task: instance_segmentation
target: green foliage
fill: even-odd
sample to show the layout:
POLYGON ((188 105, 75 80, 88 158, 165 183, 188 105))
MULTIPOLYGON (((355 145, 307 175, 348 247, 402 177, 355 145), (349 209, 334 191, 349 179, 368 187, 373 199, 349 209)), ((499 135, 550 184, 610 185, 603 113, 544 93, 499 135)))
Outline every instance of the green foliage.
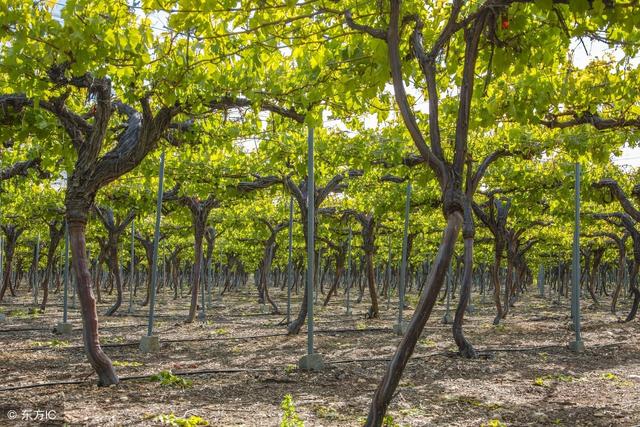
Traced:
POLYGON ((304 422, 300 418, 296 411, 292 396, 290 394, 286 394, 281 402, 280 407, 283 411, 282 418, 280 423, 280 427, 304 427, 304 422))
POLYGON ((12 317, 18 319, 36 319, 41 316, 42 312, 39 308, 32 307, 27 310, 21 309, 17 309, 9 311, 7 315, 8 317, 12 317))
POLYGON ((391 415, 385 415, 383 419, 383 424, 382 422, 383 427, 401 427, 400 424, 395 422, 393 416, 391 415))
POLYGON ((189 388, 193 385, 192 381, 173 374, 170 370, 164 370, 156 374, 149 376, 149 381, 155 382, 159 382, 161 386, 166 386, 180 388, 189 388))
POLYGON ((20 309, 15 309, 17 310, 11 310, 6 316, 11 317, 19 319, 25 319, 29 317, 28 311, 20 309))
POLYGON ((493 329, 498 333, 504 333, 507 331, 507 327, 504 323, 500 323, 498 324, 493 326, 493 329))
POLYGON ((45 347, 60 348, 69 347, 70 345, 69 341, 57 339, 58 338, 54 338, 54 339, 46 341, 32 341, 29 345, 36 347, 45 347))
POLYGON ((121 344, 125 342, 125 338, 121 336, 107 336, 102 338, 102 342, 105 344, 121 344))
POLYGON ((339 418, 339 415, 336 409, 329 407, 323 406, 319 406, 314 409, 314 411, 315 415, 319 418, 321 418, 331 420, 335 420, 339 418))
POLYGON ((434 339, 427 338, 423 338, 418 341, 418 344, 428 348, 435 348, 437 345, 436 341, 432 340, 434 339))
POLYGON ((187 427, 210 426, 209 422, 203 418, 198 416, 192 415, 187 418, 179 417, 173 414, 175 413, 168 414, 161 414, 153 418, 153 420, 159 422, 164 425, 167 425, 171 427, 187 427))
POLYGON ((562 382, 572 382, 577 378, 571 375, 559 374, 554 374, 552 375, 548 375, 540 377, 536 377, 533 382, 533 386, 534 385, 542 387, 547 387, 551 381, 562 382))
POLYGON ((492 419, 481 425, 483 427, 507 427, 507 424, 499 420, 495 419, 492 419))
POLYGON ((496 410, 501 408, 502 406, 496 403, 486 403, 482 401, 477 398, 470 396, 458 396, 456 399, 458 402, 467 404, 476 407, 485 408, 489 410, 496 410))
POLYGON ((613 382, 615 385, 623 387, 628 387, 633 385, 634 384, 630 381, 626 380, 614 373, 608 372, 603 374, 602 373, 601 378, 607 381, 613 382))
POLYGON ((613 373, 608 372, 603 374, 602 373, 602 378, 606 380, 609 380, 614 381, 619 379, 619 377, 617 375, 613 373))
POLYGON ((144 365, 144 363, 136 361, 123 361, 115 360, 111 363, 116 367, 139 367, 144 365))

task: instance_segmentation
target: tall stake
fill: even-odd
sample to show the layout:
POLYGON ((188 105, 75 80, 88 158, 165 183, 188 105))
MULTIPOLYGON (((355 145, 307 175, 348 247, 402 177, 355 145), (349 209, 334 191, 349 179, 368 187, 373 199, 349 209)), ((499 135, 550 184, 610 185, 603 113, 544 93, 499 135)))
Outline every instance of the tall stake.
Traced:
POLYGON ((308 334, 307 351, 309 355, 313 353, 313 329, 314 325, 313 320, 313 311, 314 259, 315 247, 314 243, 315 239, 315 191, 314 168, 314 129, 309 126, 307 140, 308 150, 307 209, 308 232, 307 237, 307 286, 308 334))
POLYGON ((580 219, 580 193, 581 167, 580 163, 575 163, 575 208, 573 246, 572 287, 572 307, 573 323, 575 334, 575 341, 570 343, 570 347, 573 351, 578 352, 584 351, 584 345, 581 338, 580 309, 580 219))
POLYGON ((164 162, 165 164, 165 152, 163 151, 160 158, 159 179, 157 198, 157 205, 155 226, 153 246, 152 267, 152 273, 150 295, 148 329, 147 336, 153 336, 153 331, 154 313, 156 296, 157 270, 158 249, 160 234, 161 211, 163 194, 164 162))

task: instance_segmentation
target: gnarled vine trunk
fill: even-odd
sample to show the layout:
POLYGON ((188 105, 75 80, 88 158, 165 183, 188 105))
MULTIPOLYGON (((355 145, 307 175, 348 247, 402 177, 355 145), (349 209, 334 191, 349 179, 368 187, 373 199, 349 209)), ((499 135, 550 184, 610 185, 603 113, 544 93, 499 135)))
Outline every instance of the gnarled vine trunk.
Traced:
POLYGON ((403 371, 414 350, 421 333, 431 313, 442 286, 454 252, 455 245, 463 220, 461 212, 452 212, 447 218, 447 223, 441 244, 428 276, 425 290, 421 297, 407 330, 389 364, 372 400, 366 426, 382 426, 384 415, 399 382, 403 371))
POLYGON ((64 222, 55 220, 48 223, 49 231, 49 245, 47 251, 47 263, 44 272, 44 276, 41 283, 41 286, 43 290, 43 297, 40 306, 40 310, 44 313, 48 299, 50 278, 52 274, 55 265, 57 248, 61 239, 62 239, 64 232, 64 222))
MULTIPOLYGON (((93 197, 83 190, 76 191, 68 190, 66 199, 68 228, 72 259, 72 269, 75 274, 78 297, 80 301, 81 315, 83 323, 83 338, 85 350, 88 359, 98 376, 99 380, 98 384, 104 386, 118 383, 119 381, 111 362, 102 349, 99 342, 98 319, 95 299, 93 295, 91 275, 89 269, 89 261, 87 256, 85 236, 86 232, 86 220, 93 197)), ((72 179, 72 183, 77 182, 72 179)))
POLYGON ((5 240, 4 257, 4 267, 3 284, 0 290, 0 301, 2 301, 8 288, 12 296, 16 296, 12 283, 12 265, 18 238, 23 233, 24 229, 11 224, 1 226, 6 238, 5 240))

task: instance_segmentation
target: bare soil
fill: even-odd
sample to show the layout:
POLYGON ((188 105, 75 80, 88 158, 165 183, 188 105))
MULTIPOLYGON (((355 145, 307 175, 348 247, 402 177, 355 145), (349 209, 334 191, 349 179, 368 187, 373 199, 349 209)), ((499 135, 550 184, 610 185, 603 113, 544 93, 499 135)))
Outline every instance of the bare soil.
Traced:
MULTIPOLYGON (((315 311, 316 351, 323 354, 327 367, 318 373, 300 372, 295 366, 306 350, 306 326, 299 336, 286 336, 282 315, 261 314, 256 296, 243 291, 224 296, 222 303, 207 309, 207 322, 183 323, 188 310, 188 296, 174 302, 170 293, 160 293, 156 329, 162 343, 159 354, 141 354, 137 345, 146 331, 146 308, 137 307, 133 316, 126 315, 127 303, 120 309, 121 315, 101 318, 101 335, 107 354, 118 364, 117 371, 123 380, 118 386, 99 387, 82 349, 82 335, 78 309, 69 309, 74 332, 68 339, 52 334, 51 330, 61 318, 60 295, 54 295, 45 315, 28 315, 28 294, 1 306, 8 319, 0 324, 0 388, 59 381, 83 381, 79 384, 55 385, 0 392, 0 425, 39 425, 21 421, 22 410, 57 410, 53 425, 142 426, 162 425, 155 416, 172 413, 180 417, 199 416, 215 426, 278 426, 282 415, 280 404, 286 394, 291 394, 298 414, 307 426, 361 426, 373 393, 400 339, 391 332, 397 311, 394 303, 388 308, 383 300, 380 320, 366 320, 367 300, 354 306, 352 316, 346 316, 342 294, 324 309, 320 299, 315 311), (164 386, 146 379, 124 379, 132 376, 149 376, 168 369, 193 382, 189 388, 164 386), (19 419, 9 421, 6 411, 16 410, 19 419), (224 372, 196 373, 205 370, 224 372)), ((442 324, 443 307, 440 303, 426 327, 389 410, 394 422, 403 426, 473 426, 505 424, 509 426, 575 425, 586 426, 631 426, 640 424, 640 345, 638 321, 619 323, 617 317, 609 313, 607 300, 596 308, 583 301, 583 338, 587 350, 579 355, 566 348, 574 336, 570 328, 569 301, 526 296, 516 304, 502 326, 493 326, 494 309, 489 298, 473 295, 474 313, 466 315, 465 332, 482 355, 477 361, 458 358, 449 325, 442 324)), ((284 294, 271 290, 283 310, 285 306, 284 294)), ((105 313, 113 297, 107 295, 98 312, 105 313)), ((407 320, 415 303, 415 296, 410 295, 407 320)), ((629 302, 623 301, 619 315, 626 314, 629 302)), ((296 310, 300 299, 297 295, 292 306, 296 310)))

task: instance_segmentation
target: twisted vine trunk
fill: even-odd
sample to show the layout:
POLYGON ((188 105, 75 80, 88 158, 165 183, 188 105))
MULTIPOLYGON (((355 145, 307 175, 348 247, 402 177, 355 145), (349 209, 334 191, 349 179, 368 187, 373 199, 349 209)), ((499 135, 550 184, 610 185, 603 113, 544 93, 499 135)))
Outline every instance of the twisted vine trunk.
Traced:
POLYGON ((117 243, 113 244, 114 245, 109 245, 108 251, 108 258, 109 268, 113 277, 115 281, 116 289, 116 300, 114 303, 106 313, 107 316, 112 316, 118 310, 122 303, 123 297, 123 290, 122 279, 119 264, 117 247, 117 243))
POLYGON ((333 282, 331 287, 327 293, 324 301, 323 306, 327 306, 333 294, 337 294, 337 288, 344 271, 344 257, 337 256, 336 261, 336 270, 333 282))
POLYGON ((495 245, 494 260, 494 264, 491 270, 492 281, 494 286, 494 300, 496 308, 496 315, 493 322, 494 325, 498 325, 500 321, 503 317, 503 313, 502 306, 500 299, 500 267, 502 255, 502 246, 497 240, 495 245))
POLYGON ((366 423, 367 426, 382 426, 384 415, 402 375, 404 369, 413 351, 425 325, 430 316, 442 286, 454 252, 455 245, 462 223, 463 218, 461 212, 453 212, 447 216, 447 224, 444 232, 443 239, 427 279, 426 288, 416 308, 407 330, 400 343, 374 395, 366 423))
POLYGON ((507 267, 505 281, 505 288, 503 306, 502 315, 502 319, 505 319, 507 317, 511 303, 511 299, 512 293, 511 289, 513 285, 513 264, 511 256, 507 256, 507 267))
POLYGON ((277 248, 276 242, 269 239, 265 248, 264 255, 261 267, 260 280, 260 291, 261 303, 264 303, 264 299, 271 305, 273 314, 280 314, 279 308, 270 296, 268 288, 268 275, 273 258, 277 248))
POLYGON ((636 316, 640 302, 640 291, 637 285, 637 278, 640 265, 634 260, 630 277, 630 291, 633 296, 633 302, 632 307, 625 321, 626 322, 633 320, 636 316))
POLYGON ((370 295, 371 303, 368 313, 368 318, 379 318, 379 310, 378 305, 377 292, 375 284, 375 281, 373 253, 368 251, 365 255, 366 270, 368 286, 370 295))
MULTIPOLYGON (((295 320, 291 322, 287 328, 288 335, 297 335, 300 331, 304 323, 307 316, 308 310, 308 291, 309 285, 307 287, 304 273, 304 269, 301 265, 301 273, 297 278, 296 283, 300 283, 303 290, 303 297, 298 314, 295 320)), ((307 240, 306 235, 307 237, 306 215, 302 215, 304 227, 303 228, 303 232, 305 239, 305 243, 307 240)), ((315 262, 315 256, 314 259, 315 262)))
POLYGON ((18 238, 22 233, 24 229, 11 225, 1 226, 6 236, 5 244, 4 259, 4 271, 3 284, 0 290, 0 301, 2 301, 8 288, 12 296, 16 296, 12 283, 12 265, 18 238))
POLYGON ((464 247, 464 267, 459 302, 456 309, 452 330, 454 340, 459 350, 460 355, 466 358, 477 358, 478 354, 472 345, 465 337, 463 331, 463 323, 464 315, 470 299, 473 273, 473 250, 475 229, 471 215, 471 208, 467 205, 465 208, 465 216, 463 229, 464 247))
POLYGON ((192 323, 195 319, 197 307, 198 293, 201 275, 203 252, 204 222, 194 221, 194 234, 195 240, 194 253, 195 257, 193 277, 193 283, 191 289, 191 299, 189 313, 185 323, 192 323))
POLYGON ((85 350, 88 359, 99 378, 99 385, 104 386, 115 384, 119 382, 111 361, 102 350, 99 342, 98 321, 95 299, 93 295, 89 267, 89 261, 87 257, 85 236, 86 230, 86 221, 69 215, 68 218, 69 236, 73 262, 72 267, 76 277, 77 289, 83 323, 83 334, 85 350))
POLYGON ((599 269, 602 258, 604 254, 604 248, 599 248, 594 252, 593 267, 592 265, 591 275, 589 278, 588 290, 589 294, 595 305, 595 306, 599 306, 599 302, 597 298, 595 290, 599 273, 599 269))
POLYGON ((64 225, 58 228, 59 223, 55 221, 49 224, 49 246, 47 252, 47 262, 44 273, 44 276, 42 280, 41 286, 43 290, 43 298, 40 305, 40 310, 44 312, 48 301, 50 277, 52 275, 56 259, 55 255, 60 241, 64 233, 64 225))
POLYGON ((626 261, 624 247, 623 245, 621 249, 620 249, 618 262, 617 281, 615 289, 612 296, 611 309, 612 314, 616 315, 616 309, 617 303, 624 279, 624 272, 626 261))

